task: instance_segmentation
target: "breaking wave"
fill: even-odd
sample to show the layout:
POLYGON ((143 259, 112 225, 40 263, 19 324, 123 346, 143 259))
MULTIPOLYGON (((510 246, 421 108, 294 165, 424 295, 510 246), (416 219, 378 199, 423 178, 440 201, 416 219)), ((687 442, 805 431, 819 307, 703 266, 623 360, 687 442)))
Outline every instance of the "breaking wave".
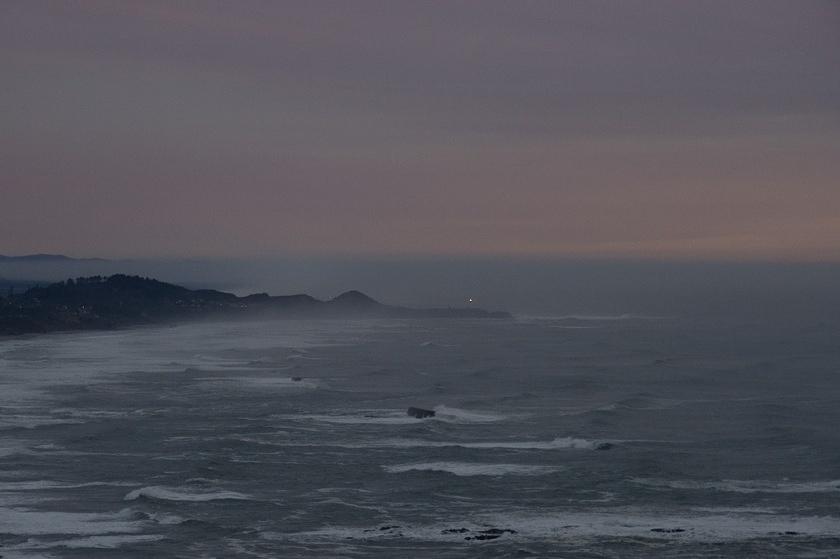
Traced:
POLYGON ((813 493, 840 492, 840 480, 815 481, 807 482, 797 482, 785 481, 777 482, 762 480, 730 480, 712 481, 668 480, 645 478, 633 478, 633 482, 638 484, 656 488, 686 490, 711 490, 724 492, 747 493, 813 493))
POLYGON ((512 464, 501 464, 458 462, 428 462, 426 463, 414 463, 383 466, 384 470, 389 473, 403 473, 413 471, 447 472, 459 476, 491 476, 514 475, 532 476, 549 474, 561 470, 557 467, 536 465, 512 464))
POLYGON ((201 502, 219 500, 251 500, 250 496, 241 493, 230 491, 198 492, 187 489, 179 488, 175 489, 159 486, 148 486, 131 491, 125 496, 124 500, 128 501, 140 499, 141 497, 155 500, 176 501, 201 502))
POLYGON ((443 441, 433 441, 413 439, 386 439, 365 445, 363 446, 376 446, 406 448, 421 447, 457 447, 477 449, 547 450, 577 449, 594 450, 601 442, 569 437, 562 437, 547 441, 513 441, 479 442, 443 441))
POLYGON ((448 423, 462 423, 466 424, 479 423, 488 423, 504 421, 507 416, 482 412, 470 411, 443 405, 438 405, 433 408, 435 416, 421 419, 407 415, 405 410, 382 409, 378 410, 364 410, 343 414, 339 413, 333 414, 305 414, 286 416, 282 417, 297 420, 309 420, 335 424, 375 424, 392 425, 415 424, 432 421, 438 421, 448 423))

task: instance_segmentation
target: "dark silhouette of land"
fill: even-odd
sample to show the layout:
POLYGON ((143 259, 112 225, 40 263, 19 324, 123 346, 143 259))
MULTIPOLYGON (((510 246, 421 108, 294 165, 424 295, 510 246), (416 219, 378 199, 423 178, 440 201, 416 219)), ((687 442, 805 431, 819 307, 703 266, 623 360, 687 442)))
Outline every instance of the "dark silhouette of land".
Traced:
POLYGON ((273 296, 263 293, 240 297, 230 293, 209 289, 194 290, 148 278, 120 274, 107 277, 100 276, 72 279, 42 287, 32 287, 23 293, 0 298, 0 336, 71 330, 108 329, 137 325, 197 319, 264 318, 509 318, 506 312, 491 312, 475 308, 440 308, 416 309, 382 304, 358 291, 348 291, 331 300, 323 301, 305 294, 282 296, 273 296))
POLYGON ((37 254, 32 254, 16 256, 0 255, 0 263, 47 262, 56 262, 60 263, 73 262, 106 262, 107 260, 100 258, 77 258, 56 254, 47 254, 39 253, 37 254))

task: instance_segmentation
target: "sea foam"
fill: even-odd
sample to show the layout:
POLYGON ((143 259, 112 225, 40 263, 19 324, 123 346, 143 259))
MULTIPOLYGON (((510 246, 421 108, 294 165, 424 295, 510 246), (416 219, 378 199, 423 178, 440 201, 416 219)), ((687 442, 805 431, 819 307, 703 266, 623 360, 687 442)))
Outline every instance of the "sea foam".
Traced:
POLYGON ((504 421, 506 416, 498 414, 465 410, 438 404, 432 409, 436 412, 434 416, 422 419, 410 416, 402 409, 383 409, 361 410, 348 413, 322 414, 301 414, 281 417, 296 420, 308 420, 334 424, 370 424, 393 425, 415 424, 432 421, 469 424, 474 423, 488 423, 504 421))
POLYGON ((480 463, 462 462, 427 462, 423 463, 414 463, 383 466, 384 470, 389 473, 403 473, 413 471, 445 472, 459 476, 495 476, 510 475, 531 476, 548 474, 561 470, 557 467, 537 465, 480 463))
POLYGON ((507 513, 484 515, 428 524, 369 527, 333 526, 311 531, 293 534, 263 533, 267 539, 286 539, 310 541, 336 541, 381 539, 385 540, 400 539, 437 542, 473 541, 480 544, 483 538, 473 539, 476 535, 493 533, 495 537, 523 542, 547 540, 556 542, 564 540, 578 544, 583 538, 632 538, 686 542, 712 542, 743 541, 761 538, 809 536, 814 537, 840 537, 840 519, 835 517, 752 514, 693 514, 646 511, 632 508, 617 508, 599 512, 580 512, 532 513, 511 511, 507 513))
POLYGON ((482 442, 438 441, 433 441, 414 439, 384 439, 364 446, 396 447, 401 448, 426 447, 456 447, 478 449, 540 450, 560 450, 569 449, 594 450, 600 442, 570 437, 562 437, 547 441, 504 441, 482 442))
POLYGON ((129 501, 138 499, 142 497, 157 500, 199 502, 218 500, 248 500, 252 497, 241 493, 230 491, 196 492, 188 488, 175 488, 175 489, 159 486, 148 486, 131 491, 125 496, 124 500, 129 501))
POLYGON ((485 423, 503 421, 505 416, 498 414, 494 414, 483 412, 470 411, 443 405, 434 406, 435 415, 433 419, 458 423, 485 423))
POLYGON ((113 514, 77 513, 65 512, 35 511, 0 508, 0 524, 4 533, 19 535, 93 535, 135 533, 143 530, 143 523, 133 519, 127 511, 113 514))
POLYGON ((708 490, 739 493, 815 493, 836 492, 840 491, 840 480, 827 480, 794 482, 790 481, 744 480, 729 480, 713 481, 669 480, 646 478, 633 478, 633 482, 638 484, 656 488, 686 490, 708 490))

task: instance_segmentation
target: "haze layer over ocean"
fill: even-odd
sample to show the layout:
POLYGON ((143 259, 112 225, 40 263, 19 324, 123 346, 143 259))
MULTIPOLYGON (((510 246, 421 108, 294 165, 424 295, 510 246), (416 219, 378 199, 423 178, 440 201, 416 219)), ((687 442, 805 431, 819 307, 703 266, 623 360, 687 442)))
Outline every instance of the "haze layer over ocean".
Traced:
POLYGON ((72 277, 120 273, 137 274, 192 287, 206 287, 236 292, 240 295, 265 291, 274 295, 306 293, 325 300, 349 289, 358 289, 385 303, 414 306, 461 306, 472 297, 477 305, 533 316, 570 314, 644 314, 690 316, 750 316, 775 321, 800 317, 807 320, 820 316, 834 317, 840 307, 840 265, 829 263, 687 262, 675 261, 473 257, 384 258, 296 257, 224 260, 145 260, 77 261, 0 264, 0 278, 23 280, 58 281, 72 277))

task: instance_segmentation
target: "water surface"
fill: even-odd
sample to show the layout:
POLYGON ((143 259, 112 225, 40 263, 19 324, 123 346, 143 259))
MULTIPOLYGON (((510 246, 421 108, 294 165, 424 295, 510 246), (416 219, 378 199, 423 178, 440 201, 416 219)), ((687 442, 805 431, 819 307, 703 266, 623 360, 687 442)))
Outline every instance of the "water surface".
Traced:
POLYGON ((759 323, 626 316, 522 318, 514 320, 302 321, 207 323, 95 333, 59 334, 0 340, 0 554, 4 557, 632 557, 829 557, 840 548, 840 405, 838 329, 829 324, 759 323), (435 418, 420 420, 405 415, 409 405, 435 409, 435 418))

